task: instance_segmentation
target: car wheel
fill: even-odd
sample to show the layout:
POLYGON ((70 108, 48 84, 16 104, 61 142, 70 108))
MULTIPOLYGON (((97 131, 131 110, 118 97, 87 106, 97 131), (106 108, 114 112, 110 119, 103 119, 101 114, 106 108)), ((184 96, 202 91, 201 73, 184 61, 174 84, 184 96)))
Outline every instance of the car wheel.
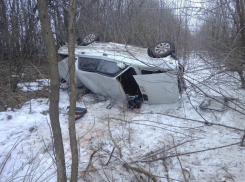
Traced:
POLYGON ((152 52, 153 55, 158 58, 163 57, 165 57, 170 55, 175 52, 175 47, 174 43, 173 43, 169 41, 161 41, 163 42, 158 42, 153 49, 152 52))
POLYGON ((96 41, 99 41, 99 35, 96 33, 92 33, 83 38, 82 43, 83 47, 84 46, 88 45, 96 41))
POLYGON ((153 52, 151 48, 147 48, 147 52, 148 56, 152 57, 153 58, 157 58, 153 55, 152 51, 153 52))
POLYGON ((79 37, 76 41, 77 45, 81 45, 82 43, 82 39, 79 37))

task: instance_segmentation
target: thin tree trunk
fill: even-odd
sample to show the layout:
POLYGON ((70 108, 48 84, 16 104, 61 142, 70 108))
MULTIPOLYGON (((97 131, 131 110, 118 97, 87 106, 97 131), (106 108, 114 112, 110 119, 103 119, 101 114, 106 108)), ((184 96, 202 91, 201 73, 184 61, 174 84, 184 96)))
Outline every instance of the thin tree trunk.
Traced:
POLYGON ((76 137, 75 118, 75 113, 77 89, 76 79, 75 64, 75 24, 76 4, 76 0, 70 0, 69 11, 69 17, 68 38, 68 54, 70 73, 70 80, 71 90, 70 99, 69 120, 69 131, 70 141, 72 156, 71 178, 71 182, 77 182, 78 172, 78 156, 77 141, 76 137))
POLYGON ((59 86, 58 63, 58 57, 56 52, 55 43, 50 24, 47 8, 47 4, 45 0, 39 0, 37 1, 38 5, 39 17, 41 22, 41 26, 45 44, 46 44, 46 48, 48 56, 50 71, 50 102, 49 111, 54 140, 54 144, 56 156, 57 168, 57 181, 60 182, 67 182, 66 173, 63 143, 61 130, 59 120, 59 86))
POLYGON ((243 88, 245 89, 245 80, 242 69, 241 71, 237 71, 240 77, 240 79, 242 87, 243 88))
MULTIPOLYGON (((238 13, 240 21, 241 36, 242 42, 242 47, 245 47, 245 28, 244 30, 245 22, 245 7, 244 0, 236 0, 236 4, 238 11, 238 13)), ((241 66, 238 71, 237 71, 240 77, 241 85, 242 83, 242 88, 245 88, 245 81, 244 76, 243 74, 244 70, 242 66, 244 65, 244 61, 241 66)), ((244 56, 243 57, 244 59, 244 56)))
MULTIPOLYGON (((65 31, 64 29, 65 35, 65 40, 66 42, 68 38, 67 35, 68 21, 68 14, 67 10, 63 7, 63 11, 64 21, 64 25, 65 31)), ((66 4, 67 0, 63 0, 63 3, 65 7, 67 3, 66 4)))

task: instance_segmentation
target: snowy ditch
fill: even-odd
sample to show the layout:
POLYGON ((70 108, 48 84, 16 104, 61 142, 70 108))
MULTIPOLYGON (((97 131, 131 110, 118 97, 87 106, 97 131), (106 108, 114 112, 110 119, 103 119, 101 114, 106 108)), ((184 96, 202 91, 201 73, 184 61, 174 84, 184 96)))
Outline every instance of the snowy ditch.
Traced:
MULTIPOLYGON (((143 104, 140 110, 128 110, 123 103, 117 103, 110 109, 105 109, 111 102, 102 98, 98 100, 93 93, 84 95, 77 104, 78 107, 86 107, 88 111, 83 118, 76 121, 77 137, 79 141, 79 181, 173 181, 231 181, 242 182, 245 178, 245 148, 239 145, 245 132, 212 124, 219 124, 245 130, 245 117, 243 108, 239 108, 244 101, 244 90, 234 89, 233 85, 218 84, 214 83, 217 77, 206 80, 202 75, 202 83, 200 79, 202 71, 198 75, 193 66, 187 72, 187 79, 191 80, 185 93, 179 103, 173 104, 151 105, 143 104), (240 112, 228 108, 225 112, 207 111, 200 110, 199 106, 205 98, 204 92, 216 96, 219 91, 226 96, 239 99, 229 102, 229 106, 234 108, 240 112), (194 82, 200 87, 196 88, 190 84, 194 82), (92 154, 92 163, 88 166, 92 154), (210 124, 203 124, 206 120, 210 124)), ((56 177, 52 143, 48 110, 49 99, 31 99, 20 109, 13 110, 9 109, 5 112, 0 112, 0 173, 0 181, 56 181, 56 177)), ((69 105, 69 97, 66 91, 60 90, 60 121, 63 137, 68 179, 70 174, 71 155, 69 143, 67 106, 69 105)), ((38 86, 34 83, 30 83, 32 91, 38 86)), ((222 80, 233 79, 224 74, 222 80)), ((211 76, 206 71, 205 76, 211 76)))

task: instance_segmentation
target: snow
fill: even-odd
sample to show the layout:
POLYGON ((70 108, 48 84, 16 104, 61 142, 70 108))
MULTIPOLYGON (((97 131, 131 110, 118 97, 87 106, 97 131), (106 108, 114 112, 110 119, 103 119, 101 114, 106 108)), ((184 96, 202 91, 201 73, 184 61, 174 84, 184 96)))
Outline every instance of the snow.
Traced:
MULTIPOLYGON (((210 126, 196 121, 187 120, 186 118, 201 121, 206 120, 211 123, 217 123, 245 130, 245 118, 242 103, 245 101, 244 97, 245 91, 238 88, 233 83, 228 85, 215 83, 216 77, 206 80, 215 70, 198 71, 201 63, 195 63, 196 59, 192 59, 192 64, 188 66, 186 75, 192 82, 188 83, 188 89, 178 103, 173 104, 151 105, 143 104, 140 110, 128 110, 124 103, 118 102, 110 109, 105 108, 111 103, 102 96, 96 97, 94 93, 85 94, 77 103, 77 107, 86 107, 88 111, 83 118, 76 121, 76 125, 79 153, 79 181, 133 181, 137 181, 136 177, 147 180, 147 176, 124 168, 123 163, 149 171, 156 177, 157 181, 167 181, 166 176, 173 181, 185 181, 183 172, 188 181, 230 181, 243 182, 245 178, 245 148, 238 145, 245 132, 214 125, 210 126), (203 92, 189 85, 194 82, 210 95, 218 95, 218 91, 229 97, 241 99, 229 102, 229 106, 237 110, 228 109, 226 112, 206 111, 199 110, 199 106, 204 98, 203 92), (93 168, 98 169, 86 173, 85 178, 81 179, 81 172, 87 167, 90 156, 95 150, 99 151, 93 156, 93 168), (117 146, 114 151, 110 162, 107 166, 103 166, 108 160, 115 144, 121 148, 122 159, 117 146), (229 146, 212 150, 208 149, 222 146, 229 146), (175 153, 179 154, 178 159, 175 153), (239 104, 242 108, 234 104, 239 104)), ((45 98, 28 100, 20 109, 9 109, 5 112, 0 112, 0 181, 56 181, 56 178, 51 135, 50 131, 49 108, 49 100, 45 98)), ((71 154, 69 142, 67 105, 69 105, 69 97, 67 91, 60 90, 60 100, 59 104, 60 122, 62 131, 68 179, 70 175, 71 154)), ((19 84, 21 88, 26 91, 37 90, 41 82, 45 85, 49 80, 37 80, 37 82, 19 84)), ((233 79, 224 74, 220 76, 222 80, 233 79)))
POLYGON ((20 87, 21 90, 26 91, 35 91, 43 89, 44 86, 49 86, 50 84, 48 79, 37 79, 36 82, 28 82, 20 83, 19 82, 18 87, 20 87))

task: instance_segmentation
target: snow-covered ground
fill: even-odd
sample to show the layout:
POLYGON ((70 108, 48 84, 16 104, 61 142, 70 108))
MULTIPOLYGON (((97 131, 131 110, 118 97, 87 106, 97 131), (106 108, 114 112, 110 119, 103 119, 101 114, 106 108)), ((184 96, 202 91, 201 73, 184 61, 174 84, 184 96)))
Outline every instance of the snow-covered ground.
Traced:
MULTIPOLYGON (((245 118, 243 106, 245 91, 240 89, 234 84, 235 80, 226 74, 210 77, 215 71, 211 69, 207 70, 199 70, 202 65, 193 59, 187 70, 188 88, 179 102, 175 104, 151 105, 143 104, 140 110, 128 110, 124 103, 117 103, 110 109, 105 108, 111 103, 102 96, 98 98, 92 93, 84 95, 77 104, 78 107, 86 107, 88 111, 84 117, 76 121, 77 137, 79 141, 79 181, 148 181, 148 176, 126 168, 124 164, 143 169, 155 176, 156 181, 203 181, 232 181, 241 182, 245 181, 245 148, 240 146, 241 139, 245 132, 216 125, 207 125, 197 121, 206 121, 245 130, 245 118), (199 106, 204 98, 203 92, 212 95, 217 95, 221 93, 226 96, 240 99, 229 102, 229 106, 235 108, 222 112, 200 111, 199 106), (83 178, 82 173, 87 167, 91 155, 94 151, 98 151, 93 155, 92 162, 83 178), (198 87, 190 86, 194 82, 198 87), (232 84, 226 84, 228 79, 232 84)), ((48 108, 49 100, 40 98, 27 101, 21 109, 17 109, 0 112, 0 182, 15 181, 56 181, 55 169, 48 108)), ((60 90, 60 121, 63 137, 68 179, 70 171, 71 157, 69 142, 67 105, 69 105, 69 97, 67 91, 60 90)), ((37 85, 30 83, 34 91, 37 85)))

